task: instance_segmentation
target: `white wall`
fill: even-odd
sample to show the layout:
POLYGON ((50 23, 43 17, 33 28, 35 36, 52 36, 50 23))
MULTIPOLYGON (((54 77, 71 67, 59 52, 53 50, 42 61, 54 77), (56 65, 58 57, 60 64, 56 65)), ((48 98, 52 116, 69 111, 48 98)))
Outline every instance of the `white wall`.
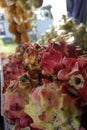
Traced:
POLYGON ((45 33, 48 29, 50 29, 51 26, 53 22, 53 19, 49 19, 47 20, 37 20, 37 39, 39 39, 41 35, 45 33))
POLYGON ((44 0, 43 5, 44 6, 50 4, 52 5, 52 10, 51 8, 52 12, 54 19, 55 23, 60 19, 63 14, 66 14, 66 0, 44 0))

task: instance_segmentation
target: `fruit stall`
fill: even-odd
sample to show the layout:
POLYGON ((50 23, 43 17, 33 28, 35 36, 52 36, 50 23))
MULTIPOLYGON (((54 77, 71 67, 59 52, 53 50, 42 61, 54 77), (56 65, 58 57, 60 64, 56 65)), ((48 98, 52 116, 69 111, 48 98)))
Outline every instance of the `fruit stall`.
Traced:
POLYGON ((30 18, 33 14, 33 9, 41 6, 43 1, 40 0, 41 3, 35 3, 35 0, 31 0, 31 3, 25 1, 27 0, 12 0, 10 4, 0 0, 0 4, 8 11, 9 30, 14 36, 14 41, 17 45, 14 53, 5 58, 1 60, 2 64, 1 65, 2 71, 1 76, 2 90, 1 88, 2 94, 2 100, 3 98, 2 105, 1 114, 3 115, 5 122, 5 130, 87 130, 87 31, 86 26, 82 23, 78 25, 76 21, 71 19, 64 15, 62 17, 58 23, 58 25, 52 25, 49 31, 47 31, 41 36, 39 40, 35 42, 31 42, 27 33, 27 29, 31 27, 29 20, 29 16, 30 18), (31 4, 33 6, 28 6, 31 4))

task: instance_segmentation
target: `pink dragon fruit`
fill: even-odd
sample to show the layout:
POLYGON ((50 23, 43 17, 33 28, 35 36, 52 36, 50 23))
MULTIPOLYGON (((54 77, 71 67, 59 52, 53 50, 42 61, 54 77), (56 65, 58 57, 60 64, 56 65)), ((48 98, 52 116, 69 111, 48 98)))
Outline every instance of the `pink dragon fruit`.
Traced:
POLYGON ((87 101, 87 91, 86 93, 87 87, 87 57, 78 57, 80 58, 75 59, 77 58, 67 58, 63 61, 64 67, 64 69, 61 69, 58 73, 58 78, 65 81, 65 82, 67 89, 72 91, 72 89, 75 94, 76 92, 76 96, 77 95, 82 99, 84 100, 82 101, 87 101))

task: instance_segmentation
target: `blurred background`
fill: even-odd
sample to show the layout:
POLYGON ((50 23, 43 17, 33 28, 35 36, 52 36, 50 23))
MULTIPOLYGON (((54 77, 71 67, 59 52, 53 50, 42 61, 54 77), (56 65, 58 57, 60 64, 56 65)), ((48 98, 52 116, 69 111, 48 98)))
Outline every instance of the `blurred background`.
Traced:
MULTIPOLYGON (((40 38, 41 34, 45 33, 46 31, 46 30, 50 29, 51 25, 54 24, 58 24, 58 21, 64 13, 66 16, 66 0, 61 0, 59 3, 58 0, 55 0, 55 3, 54 0, 43 0, 43 3, 41 7, 40 8, 35 10, 33 18, 31 20, 32 25, 32 29, 28 30, 30 38, 32 39, 30 40, 34 42, 36 41, 40 38)), ((1 53, 3 57, 5 53, 6 56, 14 52, 15 48, 16 48, 16 44, 13 43, 13 36, 8 30, 8 24, 9 24, 6 20, 5 22, 4 13, 5 15, 4 9, 0 8, 0 49, 1 47, 0 52, 1 53)))

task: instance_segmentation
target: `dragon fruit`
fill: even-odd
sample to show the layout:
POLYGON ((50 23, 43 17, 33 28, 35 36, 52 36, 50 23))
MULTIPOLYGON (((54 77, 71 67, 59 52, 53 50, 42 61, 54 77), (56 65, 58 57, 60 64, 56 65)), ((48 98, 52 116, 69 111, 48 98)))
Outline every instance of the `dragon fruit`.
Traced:
POLYGON ((67 44, 62 38, 61 41, 55 42, 53 40, 49 40, 48 44, 46 45, 40 45, 36 43, 26 43, 23 45, 19 46, 16 50, 15 54, 12 55, 8 57, 8 62, 4 67, 3 65, 4 79, 3 97, 4 95, 3 112, 4 116, 9 122, 13 122, 15 130, 31 129, 32 130, 55 130, 59 129, 64 130, 83 130, 87 129, 87 126, 84 120, 87 120, 87 84, 87 56, 85 52, 84 52, 78 47, 73 44, 67 44))
POLYGON ((87 91, 86 93, 87 85, 87 57, 81 57, 76 59, 74 58, 72 59, 68 58, 63 61, 65 67, 58 72, 58 78, 62 80, 67 81, 66 83, 65 81, 65 83, 67 87, 67 89, 73 89, 78 96, 84 100, 87 101, 87 91), (68 64, 70 65, 67 65, 68 64))
POLYGON ((50 83, 45 84, 47 85, 40 86, 33 90, 34 91, 30 93, 29 98, 29 104, 27 105, 25 105, 24 111, 30 116, 32 117, 33 121, 33 123, 31 125, 32 127, 39 128, 42 130, 44 129, 49 130, 51 129, 52 130, 60 128, 60 129, 64 129, 65 125, 67 130, 72 129, 72 130, 74 129, 79 130, 80 124, 80 111, 78 111, 77 102, 77 98, 73 98, 69 95, 64 92, 63 91, 56 83, 52 82, 50 83))

